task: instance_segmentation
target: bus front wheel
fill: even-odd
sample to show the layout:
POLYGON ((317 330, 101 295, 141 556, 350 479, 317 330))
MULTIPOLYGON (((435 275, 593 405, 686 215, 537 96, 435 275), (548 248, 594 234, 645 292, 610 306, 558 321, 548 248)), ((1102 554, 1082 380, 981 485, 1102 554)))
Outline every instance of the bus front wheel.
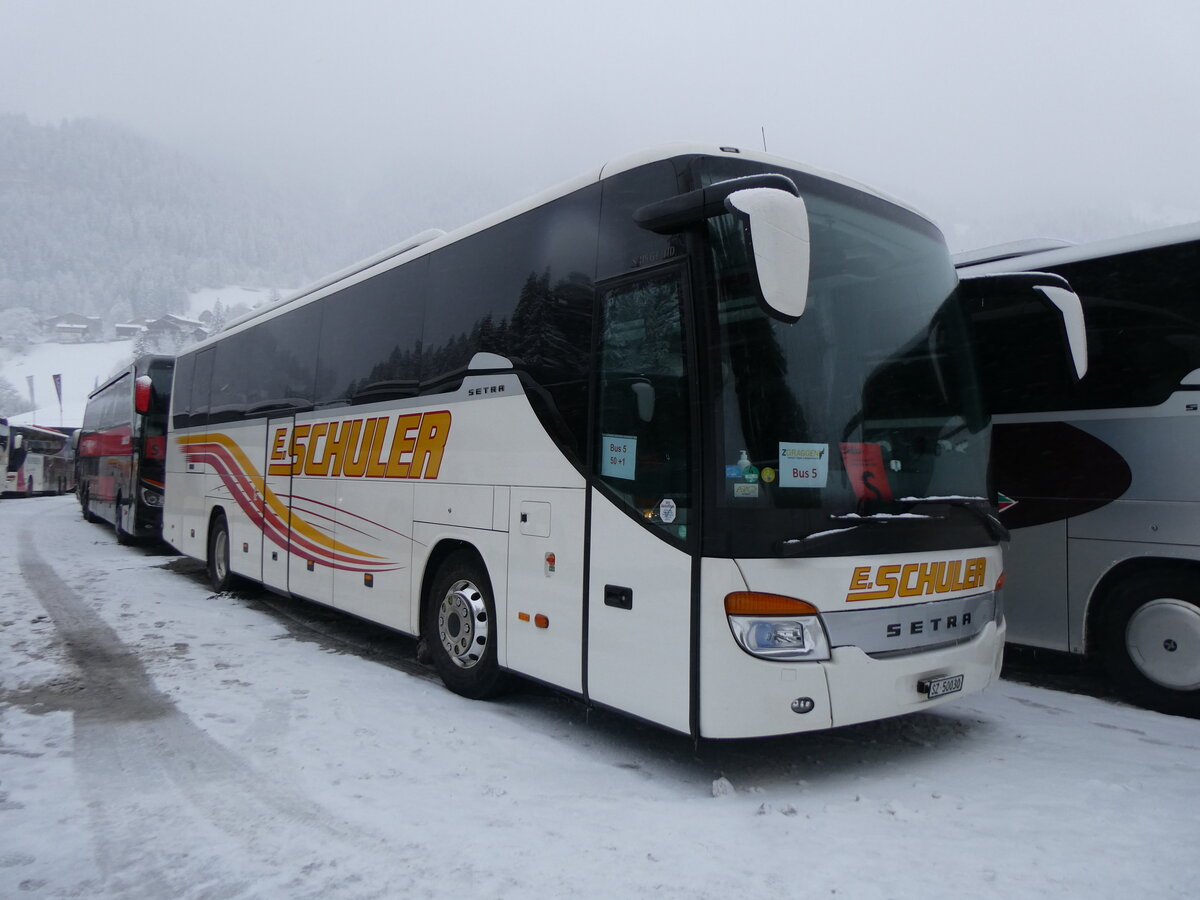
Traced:
POLYGON ((1107 599, 1103 620, 1103 654, 1106 667, 1117 684, 1144 705, 1166 712, 1193 715, 1200 713, 1200 589, 1194 576, 1181 572, 1159 572, 1125 582, 1115 587, 1107 599))
POLYGON ((230 589, 233 582, 233 576, 230 569, 230 541, 227 521, 224 513, 218 512, 215 516, 210 527, 208 542, 207 563, 209 582, 215 592, 220 593, 230 589))
POLYGON ((457 550, 441 564, 432 583, 430 595, 424 610, 423 635, 434 665, 445 685, 454 692, 471 699, 483 699, 497 693, 503 686, 503 675, 498 664, 494 599, 486 569, 475 553, 469 550, 457 550))

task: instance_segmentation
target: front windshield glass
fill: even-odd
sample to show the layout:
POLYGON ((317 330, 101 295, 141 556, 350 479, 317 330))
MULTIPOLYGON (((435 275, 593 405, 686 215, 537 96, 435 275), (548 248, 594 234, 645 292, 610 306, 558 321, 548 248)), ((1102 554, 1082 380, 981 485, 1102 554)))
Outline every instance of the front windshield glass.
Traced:
MULTIPOLYGON (((709 510, 705 552, 734 556, 825 555, 865 552, 863 536, 877 553, 995 543, 984 528, 989 429, 981 407, 964 321, 953 296, 957 282, 941 233, 920 217, 862 192, 792 172, 809 209, 812 254, 808 305, 800 320, 789 325, 765 313, 755 292, 741 225, 727 214, 706 223, 712 302, 709 381, 715 400, 711 430, 716 458, 708 479, 709 510)), ((708 183, 732 176, 711 164, 701 181, 708 183)))

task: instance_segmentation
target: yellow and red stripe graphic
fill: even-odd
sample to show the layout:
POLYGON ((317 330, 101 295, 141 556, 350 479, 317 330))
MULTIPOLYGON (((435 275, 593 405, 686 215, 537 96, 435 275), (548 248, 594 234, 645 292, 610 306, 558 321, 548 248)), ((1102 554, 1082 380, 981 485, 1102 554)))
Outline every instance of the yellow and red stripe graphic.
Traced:
MULTIPOLYGON (((268 540, 282 549, 333 569, 356 572, 382 572, 404 568, 399 563, 353 547, 336 540, 296 513, 297 497, 287 496, 288 504, 268 487, 263 477, 235 441, 223 433, 181 436, 176 439, 188 463, 206 465, 219 477, 240 509, 268 540)), ((359 522, 376 529, 399 534, 360 516, 349 514, 359 522)))

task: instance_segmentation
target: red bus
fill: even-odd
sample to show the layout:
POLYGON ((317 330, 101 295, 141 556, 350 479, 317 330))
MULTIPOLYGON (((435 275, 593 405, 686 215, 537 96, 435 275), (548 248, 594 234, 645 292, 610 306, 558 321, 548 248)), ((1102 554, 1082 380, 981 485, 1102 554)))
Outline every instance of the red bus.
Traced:
POLYGON ((174 363, 174 357, 147 355, 139 358, 89 395, 77 450, 77 491, 84 518, 89 522, 106 521, 113 525, 121 544, 140 538, 160 538, 162 520, 166 425, 174 363))

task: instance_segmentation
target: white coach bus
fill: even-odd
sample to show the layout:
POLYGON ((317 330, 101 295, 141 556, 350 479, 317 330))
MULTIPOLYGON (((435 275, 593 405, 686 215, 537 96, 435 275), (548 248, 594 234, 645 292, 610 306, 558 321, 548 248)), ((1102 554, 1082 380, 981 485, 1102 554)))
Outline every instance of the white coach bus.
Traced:
POLYGON ((1079 294, 1086 314, 1090 365, 1082 381, 1064 380, 1042 362, 1044 352, 1026 329, 1016 328, 979 350, 985 386, 995 415, 993 468, 1001 519, 1012 531, 1007 584, 1010 642, 1100 657, 1119 685, 1147 704, 1169 711, 1200 712, 1200 483, 1194 462, 1200 443, 1200 223, 1077 246, 1027 242, 960 254, 956 259, 964 276, 1035 269, 1064 275, 1079 294))
MULTIPOLYGON (((990 424, 980 402, 967 333, 979 311, 997 314, 986 279, 962 291, 942 236, 925 218, 860 186, 773 157, 726 148, 674 147, 614 163, 450 234, 429 233, 244 318, 178 357, 172 397, 163 537, 207 565, 217 590, 238 575, 418 636, 449 688, 467 696, 486 697, 512 672, 694 737, 752 737, 820 729, 924 709, 991 684, 1000 670, 1005 626, 999 595, 1002 531, 986 498, 990 424)), ((1065 297, 1061 280, 1004 278, 1031 291, 1036 281, 1065 297)))

